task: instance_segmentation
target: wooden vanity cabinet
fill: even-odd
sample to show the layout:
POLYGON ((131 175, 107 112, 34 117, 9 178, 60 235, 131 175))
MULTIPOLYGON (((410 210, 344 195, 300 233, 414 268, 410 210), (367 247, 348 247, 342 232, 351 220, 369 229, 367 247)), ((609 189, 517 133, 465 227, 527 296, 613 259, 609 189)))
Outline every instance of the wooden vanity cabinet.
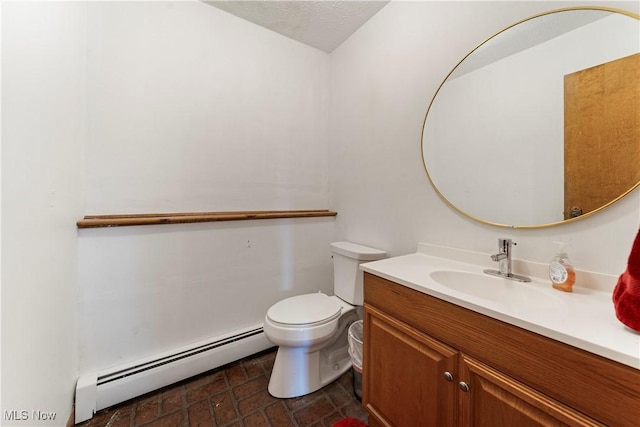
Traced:
POLYGON ((370 274, 365 273, 363 405, 369 414, 369 425, 406 427, 417 426, 488 426, 492 427, 561 426, 640 426, 640 371, 477 313, 370 274))
POLYGON ((366 386, 363 390, 363 402, 370 414, 370 425, 375 426, 371 418, 379 419, 381 425, 402 426, 418 425, 415 420, 428 420, 431 425, 445 427, 455 427, 455 411, 457 390, 444 376, 445 371, 453 378, 457 369, 459 353, 454 349, 398 321, 371 307, 366 307, 365 312, 366 337, 363 342, 371 342, 372 346, 365 346, 367 373, 366 386))

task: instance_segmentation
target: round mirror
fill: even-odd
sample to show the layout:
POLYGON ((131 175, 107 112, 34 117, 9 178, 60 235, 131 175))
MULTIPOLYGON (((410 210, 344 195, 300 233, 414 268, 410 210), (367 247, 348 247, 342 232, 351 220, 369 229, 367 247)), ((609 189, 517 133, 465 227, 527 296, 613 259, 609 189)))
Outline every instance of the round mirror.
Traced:
POLYGON ((467 216, 484 223, 515 228, 529 228, 554 225, 591 215, 625 196, 640 185, 640 16, 623 11, 601 8, 570 8, 552 11, 529 18, 500 31, 473 50, 448 74, 431 101, 423 126, 422 157, 429 180, 446 203, 467 216))

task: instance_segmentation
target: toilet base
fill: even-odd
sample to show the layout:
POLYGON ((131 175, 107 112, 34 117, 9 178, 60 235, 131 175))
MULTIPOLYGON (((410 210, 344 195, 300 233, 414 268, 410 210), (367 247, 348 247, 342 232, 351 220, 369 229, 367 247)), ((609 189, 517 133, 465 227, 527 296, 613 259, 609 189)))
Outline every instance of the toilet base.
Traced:
POLYGON ((277 398, 293 398, 314 392, 337 379, 349 370, 352 365, 351 359, 348 353, 348 342, 347 337, 348 327, 353 321, 358 320, 356 313, 352 312, 341 323, 337 338, 321 349, 279 346, 269 382, 268 390, 271 395, 277 398))

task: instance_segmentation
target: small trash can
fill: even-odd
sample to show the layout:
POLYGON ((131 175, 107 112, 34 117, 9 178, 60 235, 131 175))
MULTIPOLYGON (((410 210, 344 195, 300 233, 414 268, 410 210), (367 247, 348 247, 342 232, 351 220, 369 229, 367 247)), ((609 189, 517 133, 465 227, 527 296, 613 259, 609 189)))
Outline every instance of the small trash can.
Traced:
POLYGON ((361 401, 362 397, 362 370, 363 348, 363 321, 359 320, 351 324, 348 330, 348 340, 349 346, 348 350, 351 358, 353 369, 353 387, 355 396, 361 401))

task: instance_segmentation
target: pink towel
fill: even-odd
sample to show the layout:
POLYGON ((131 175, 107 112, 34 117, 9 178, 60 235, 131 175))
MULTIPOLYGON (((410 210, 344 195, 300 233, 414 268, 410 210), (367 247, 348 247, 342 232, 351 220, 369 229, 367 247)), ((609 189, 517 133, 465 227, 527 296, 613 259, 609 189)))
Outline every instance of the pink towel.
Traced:
POLYGON ((615 308, 616 316, 624 325, 636 331, 640 332, 640 229, 632 246, 626 271, 620 276, 613 293, 613 300, 615 308))

